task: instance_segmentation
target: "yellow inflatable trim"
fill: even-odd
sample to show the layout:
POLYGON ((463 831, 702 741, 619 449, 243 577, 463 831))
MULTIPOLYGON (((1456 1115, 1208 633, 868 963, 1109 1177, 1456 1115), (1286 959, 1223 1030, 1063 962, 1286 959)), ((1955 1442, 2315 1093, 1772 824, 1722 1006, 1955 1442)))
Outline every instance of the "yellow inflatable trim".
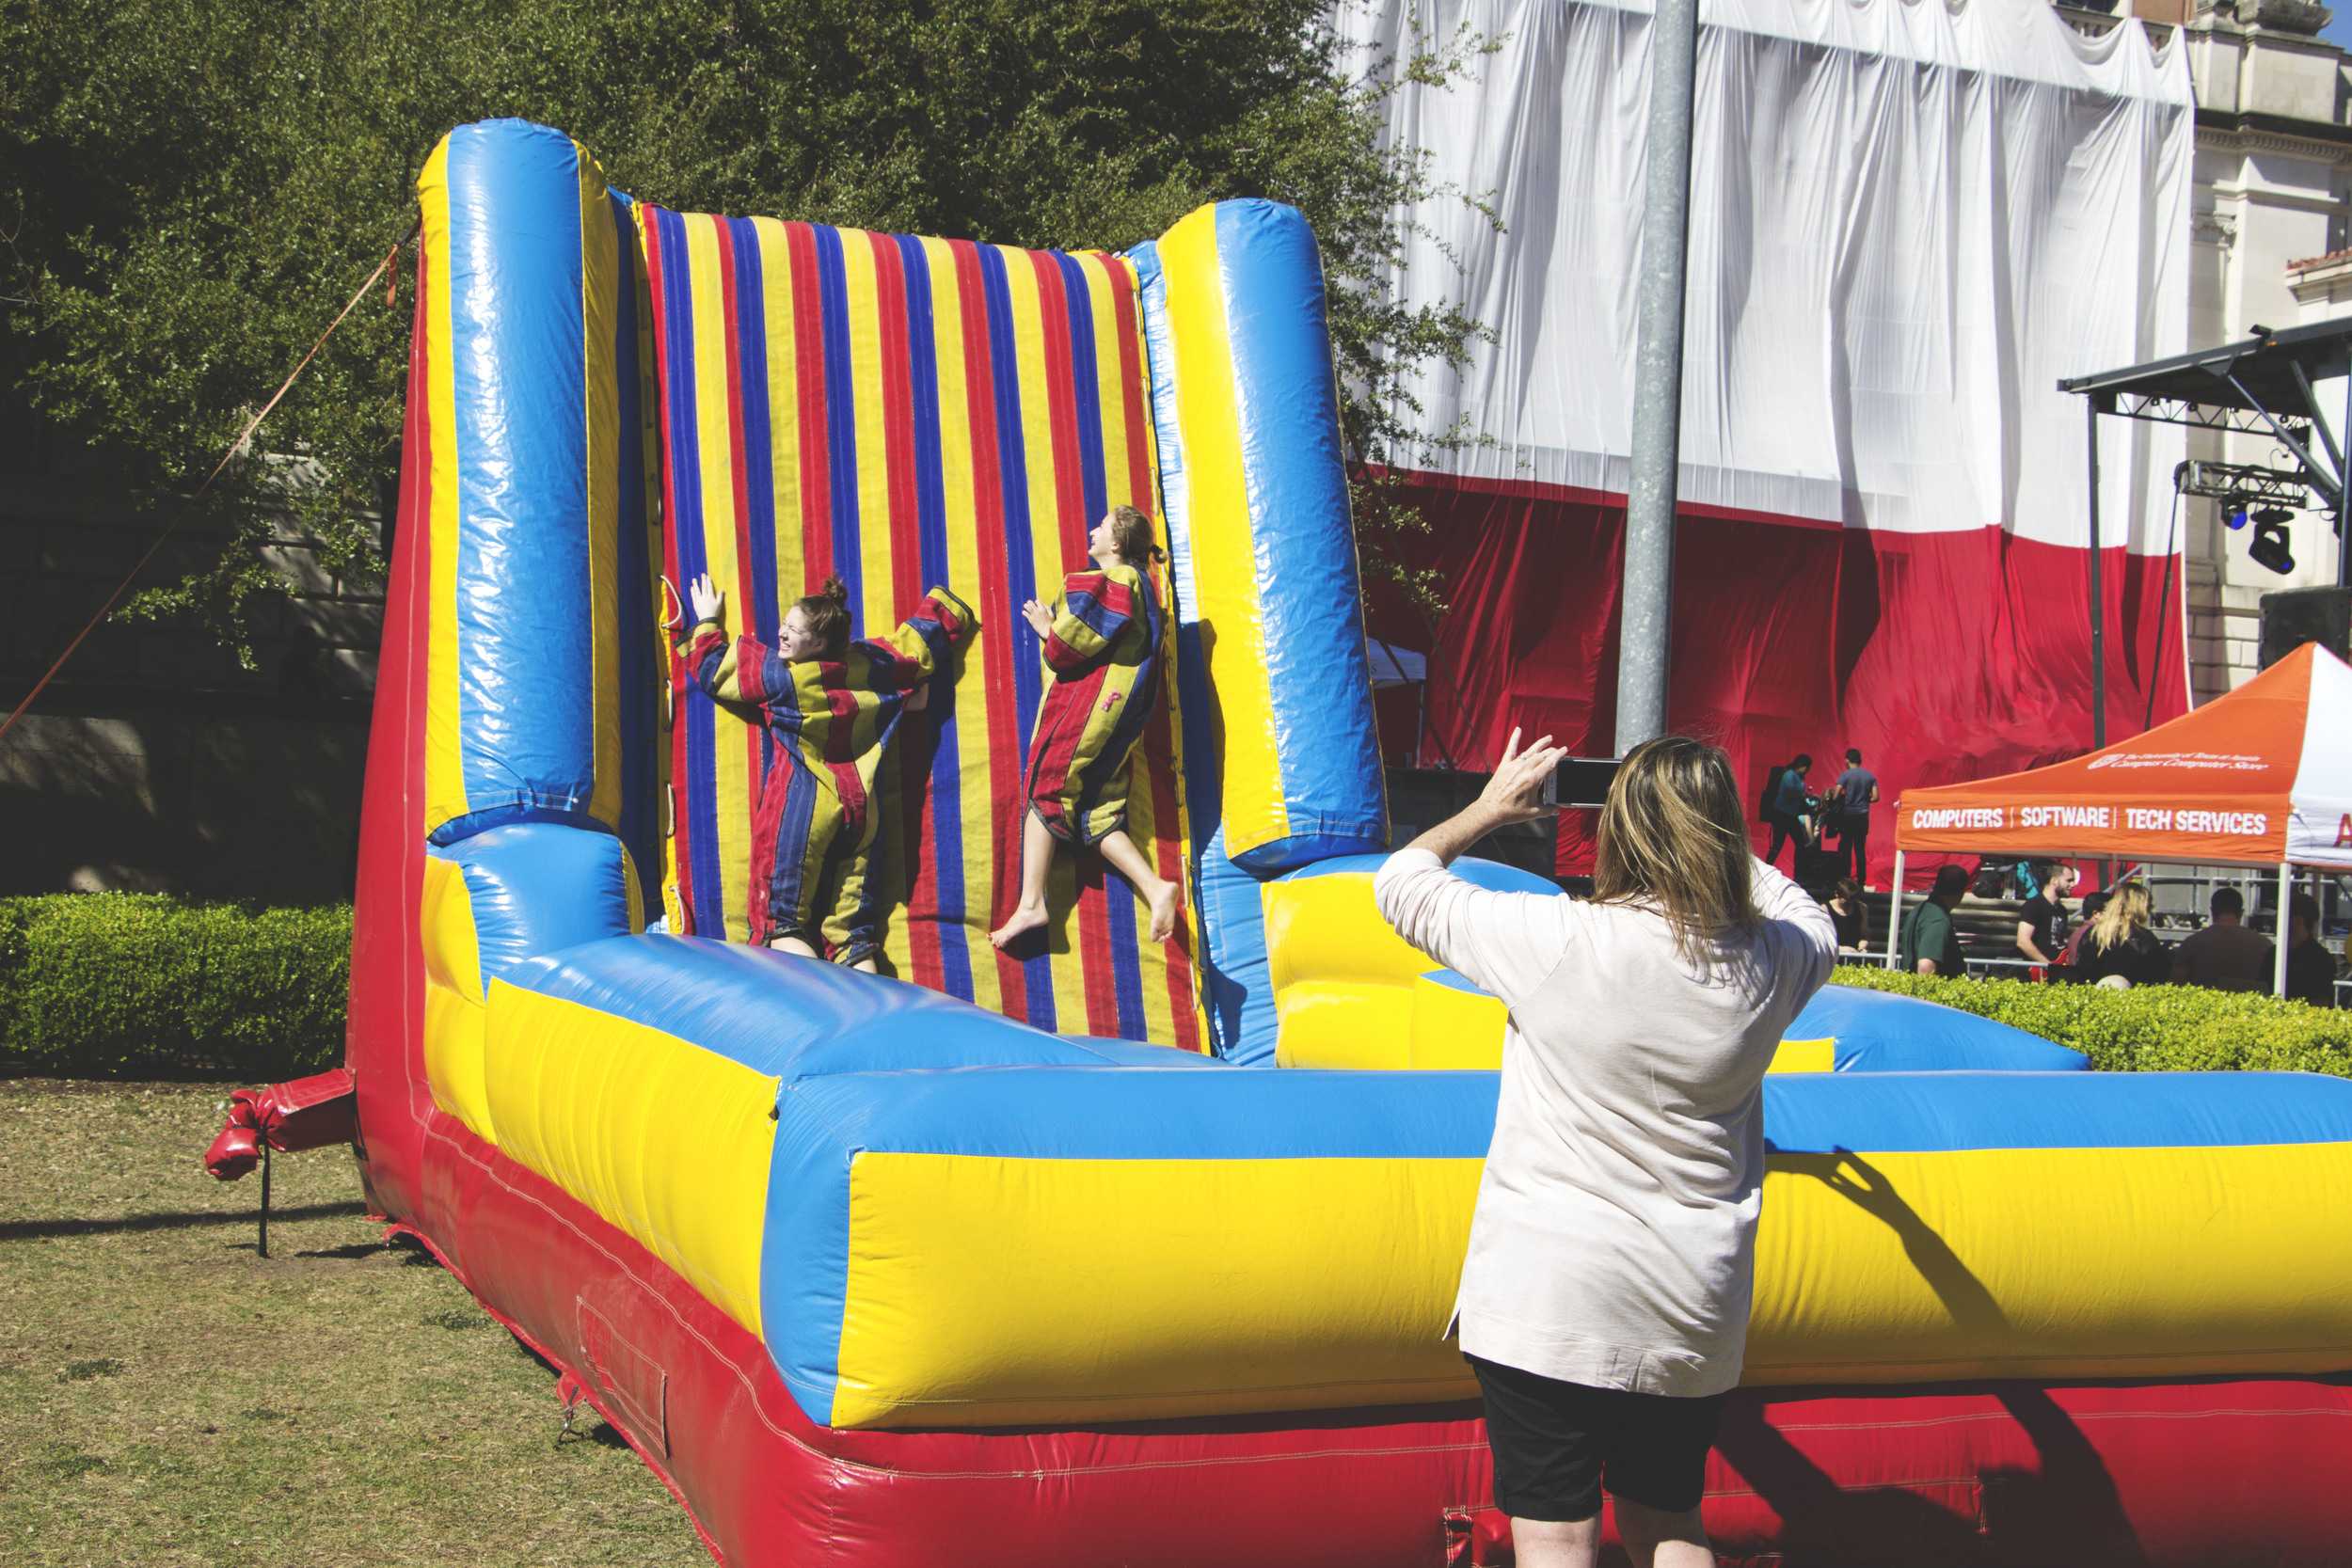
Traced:
POLYGON ((1483 1162, 1473 1159, 1048 1160, 866 1151, 855 1158, 850 1183, 850 1258, 833 1424, 837 1427, 1019 1424, 1424 1402, 1474 1397, 1475 1386, 1453 1344, 1443 1340, 1483 1162))
POLYGON ((1834 1037, 1815 1039, 1784 1039, 1777 1048, 1774 1057, 1767 1069, 1768 1073, 1804 1073, 1831 1072, 1834 1069, 1836 1041, 1834 1037))
MULTIPOLYGON (((1276 1061, 1281 1067, 1336 1069, 1497 1070, 1502 1065, 1507 1011, 1497 997, 1451 982, 1387 924, 1373 902, 1371 874, 1343 873, 1266 883, 1261 892, 1277 1022, 1276 1061)), ((1770 1072, 1832 1071, 1836 1040, 1783 1041, 1770 1072)))
MULTIPOLYGON (((1474 1205, 1480 1161, 1374 1159, 1072 1160, 865 1152, 850 1171, 849 1256, 834 1424, 840 1427, 1026 1424, 1451 1401, 1472 1393, 1454 1345, 1441 1341, 1474 1205)), ((2352 1367, 2352 1145, 2131 1149, 2014 1149, 1773 1157, 1765 1188, 1745 1382, 1756 1386, 2325 1372, 2352 1367)))
POLYGON ((2000 1378, 2174 1377, 2209 1373, 2317 1372, 2352 1368, 2352 1144, 2122 1149, 2010 1149, 1772 1156, 1760 1222, 1746 1381, 1758 1386, 2000 1378))
POLYGON ((427 855, 424 863, 420 916, 421 947, 426 975, 423 1053, 428 1083, 435 1103, 486 1141, 497 1144, 484 1086, 484 1053, 487 1024, 481 973, 478 934, 467 883, 458 863, 427 855))
POLYGON ((779 1080, 651 1027, 496 981, 490 987, 485 1073, 489 1108, 505 1153, 571 1194, 667 1264, 753 1334, 761 1330, 759 1275, 779 1080))

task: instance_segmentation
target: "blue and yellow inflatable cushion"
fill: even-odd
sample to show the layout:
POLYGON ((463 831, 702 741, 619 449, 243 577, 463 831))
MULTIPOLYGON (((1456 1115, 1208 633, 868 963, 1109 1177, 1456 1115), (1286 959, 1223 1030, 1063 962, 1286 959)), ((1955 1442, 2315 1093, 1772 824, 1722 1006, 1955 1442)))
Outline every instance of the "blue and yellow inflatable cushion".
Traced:
MULTIPOLYGON (((1501 1066, 1505 1016, 1502 1003, 1453 971, 1437 967, 1394 933, 1373 903, 1372 881, 1385 857, 1364 854, 1334 858, 1266 882, 1260 889, 1276 1035, 1275 1060, 1283 1067, 1383 1069, 1494 1069, 1501 1066)), ((1791 1024, 1772 1071, 2078 1070, 2088 1068, 2086 1056, 2012 1027, 1913 998, 1833 985, 1824 989, 1791 1024)), ((1554 882, 1514 867, 1467 857, 1454 863, 1455 874, 1491 890, 1564 895, 1554 882)))
MULTIPOLYGON (((1434 1402, 1472 1392, 1444 1329, 1492 1124, 1496 1074, 1255 1070, 1175 1053, 1052 1037, 938 994, 774 954, 692 939, 621 935, 517 963, 488 983, 482 1092, 497 1144, 641 1243, 766 1342, 785 1382, 811 1418, 839 1427, 1023 1425, 1434 1402)), ((1935 1073, 1784 1075, 1765 1083, 1766 1178, 1748 1380, 1760 1384, 2336 1371, 2352 1362, 2352 1083, 2295 1074, 1935 1073)))

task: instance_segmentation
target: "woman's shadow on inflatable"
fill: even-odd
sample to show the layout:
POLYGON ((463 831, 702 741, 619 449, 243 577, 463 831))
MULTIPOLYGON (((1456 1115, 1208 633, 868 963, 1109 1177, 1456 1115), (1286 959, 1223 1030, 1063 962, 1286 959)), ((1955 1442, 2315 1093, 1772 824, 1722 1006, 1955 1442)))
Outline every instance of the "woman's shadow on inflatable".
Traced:
MULTIPOLYGON (((1783 1433, 1765 1422, 1761 1402, 1734 1401, 1725 1410, 1717 1447, 1724 1459, 1782 1520, 1784 1547, 1791 1560, 1881 1564, 1888 1542, 1902 1541, 1904 1568, 2023 1561, 2130 1565, 2148 1561, 2122 1505, 2113 1479, 2074 1418, 2040 1386, 2020 1381, 1954 1385, 1951 1391, 1983 1393, 1998 1402, 2033 1443, 2041 1464, 2034 1471, 1989 1467, 1951 1481, 1973 1518, 1897 1485, 1842 1488, 1783 1433)), ((1956 1323, 1974 1337, 2005 1335, 2010 1325, 1996 1298, 1897 1190, 1890 1178, 1861 1156, 1842 1148, 1824 1154, 1773 1152, 1774 1170, 1818 1180, 1894 1229, 1909 1259, 1956 1323)), ((1886 1394, 1877 1389, 1821 1391, 1886 1394)))

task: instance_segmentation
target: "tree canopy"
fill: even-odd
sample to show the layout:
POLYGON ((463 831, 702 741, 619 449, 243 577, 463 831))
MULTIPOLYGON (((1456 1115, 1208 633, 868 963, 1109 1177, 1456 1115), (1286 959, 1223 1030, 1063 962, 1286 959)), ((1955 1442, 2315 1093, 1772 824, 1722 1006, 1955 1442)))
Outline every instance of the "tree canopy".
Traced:
MULTIPOLYGON (((668 205, 1051 246, 1125 248, 1215 198, 1265 196, 1297 204, 1316 227, 1330 277, 1351 451, 1369 474, 1395 459, 1416 411, 1399 398, 1398 372, 1429 356, 1457 355, 1473 328, 1459 313, 1404 310, 1376 287, 1397 249, 1397 212, 1426 190, 1422 160, 1382 142, 1375 87, 1352 75, 1317 0, 307 0, 278 8, 203 0, 0 0, 0 386, 51 445, 84 452, 124 492, 179 505, 365 276, 414 227, 414 175, 443 132, 459 122, 511 114, 564 127, 596 153, 615 184, 668 205)), ((245 644, 253 610, 280 585, 256 546, 290 509, 335 571, 365 571, 377 545, 361 515, 389 490, 401 425, 407 321, 403 308, 364 301, 272 417, 259 446, 305 457, 303 484, 286 486, 283 465, 241 464, 203 504, 229 546, 177 584, 148 585, 140 609, 199 616, 230 643, 245 644)), ((1429 595, 1377 538, 1413 521, 1371 481, 1359 494, 1369 564, 1429 595)), ((1400 64, 1420 74, 1459 74, 1479 41, 1455 37, 1400 64)))

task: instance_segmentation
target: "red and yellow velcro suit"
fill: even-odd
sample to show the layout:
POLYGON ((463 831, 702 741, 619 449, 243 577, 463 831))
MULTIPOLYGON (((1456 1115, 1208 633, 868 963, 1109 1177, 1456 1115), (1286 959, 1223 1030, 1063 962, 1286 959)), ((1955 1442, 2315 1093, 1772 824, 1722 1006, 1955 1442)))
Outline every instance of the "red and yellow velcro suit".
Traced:
POLYGON ((1125 826, 1131 753, 1146 726, 1157 695, 1162 615, 1151 583, 1141 572, 1123 564, 1070 575, 1053 609, 1053 625, 1041 646, 1053 680, 1043 696, 1029 754, 1026 793, 1031 811, 1063 842, 1090 846, 1125 826))
POLYGON ((943 587, 932 588, 919 610, 886 637, 851 641, 840 659, 784 660, 772 647, 749 637, 730 638, 717 622, 700 623, 681 651, 700 686, 717 701, 757 706, 775 744, 753 831, 750 934, 755 944, 792 936, 838 962, 855 963, 879 954, 883 883, 871 865, 881 817, 873 803, 877 772, 914 690, 950 666, 950 654, 972 638, 978 622, 968 605, 943 587))

